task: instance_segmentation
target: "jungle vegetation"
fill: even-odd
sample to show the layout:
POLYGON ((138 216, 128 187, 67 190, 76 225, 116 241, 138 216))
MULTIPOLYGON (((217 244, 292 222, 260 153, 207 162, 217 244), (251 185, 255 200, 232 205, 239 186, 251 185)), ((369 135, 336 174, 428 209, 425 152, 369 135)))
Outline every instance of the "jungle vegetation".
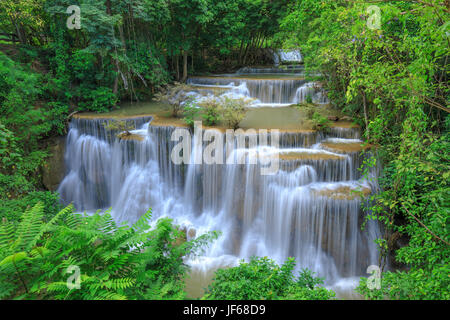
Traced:
MULTIPOLYGON (((85 216, 76 213, 73 207, 61 208, 57 194, 46 189, 42 181, 42 168, 46 165, 49 139, 66 133, 69 116, 75 112, 104 112, 117 108, 120 102, 150 99, 176 82, 184 82, 190 74, 228 71, 270 59, 268 48, 300 48, 309 77, 321 82, 334 106, 360 124, 367 142, 377 147, 377 163, 381 168, 381 191, 367 200, 371 216, 385 225, 385 235, 378 243, 383 257, 392 256, 398 271, 383 271, 381 290, 368 290, 366 278, 362 278, 358 290, 366 299, 450 299, 450 222, 449 153, 450 149, 449 84, 450 13, 448 0, 374 1, 315 0, 77 0, 2 0, 0 7, 0 299, 185 299, 183 279, 187 270, 181 257, 197 254, 218 236, 212 233, 193 241, 177 242, 180 233, 170 220, 161 220, 155 227, 149 228, 150 210, 133 226, 117 225, 108 213, 85 216), (74 264, 82 266, 83 290, 70 290, 65 287, 66 267, 74 264), (82 9, 81 29, 67 29, 67 7, 76 4, 82 9), (380 10, 379 28, 373 28, 374 14, 366 8, 375 4, 380 10)), ((280 267, 268 259, 256 258, 237 267, 218 271, 204 299, 331 299, 334 294, 318 286, 321 282, 305 270, 297 277, 292 274, 294 261, 290 260, 280 267)), ((212 108, 206 121, 217 122, 217 112, 212 108)))

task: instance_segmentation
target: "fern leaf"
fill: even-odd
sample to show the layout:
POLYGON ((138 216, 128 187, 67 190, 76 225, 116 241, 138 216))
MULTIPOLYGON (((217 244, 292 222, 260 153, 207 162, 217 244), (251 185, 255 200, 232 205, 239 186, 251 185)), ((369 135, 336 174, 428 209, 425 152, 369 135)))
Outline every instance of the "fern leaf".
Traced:
POLYGON ((16 232, 17 238, 19 240, 18 244, 19 248, 24 249, 28 251, 36 244, 37 238, 41 232, 44 224, 42 219, 43 215, 44 206, 40 201, 32 208, 26 210, 22 217, 22 220, 19 225, 16 232))

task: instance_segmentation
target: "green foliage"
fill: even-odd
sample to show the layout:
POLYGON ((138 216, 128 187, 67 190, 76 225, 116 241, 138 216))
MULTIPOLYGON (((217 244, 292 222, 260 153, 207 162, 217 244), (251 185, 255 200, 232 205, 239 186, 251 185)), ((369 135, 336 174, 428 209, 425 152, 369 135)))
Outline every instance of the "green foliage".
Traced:
POLYGON ((136 129, 134 121, 126 120, 113 119, 109 121, 102 123, 103 127, 107 130, 107 134, 111 137, 115 135, 119 138, 131 135, 130 131, 131 131, 136 129))
POLYGON ((34 186, 39 182, 39 168, 47 154, 43 151, 35 150, 27 153, 20 145, 20 140, 0 122, 0 153, 1 157, 0 176, 0 199, 10 199, 35 190, 34 186))
POLYGON ((39 108, 36 108, 37 100, 42 92, 40 83, 41 79, 39 75, 23 68, 2 53, 0 53, 0 105, 2 106, 0 110, 0 120, 4 126, 16 134, 17 137, 26 141, 28 145, 33 146, 39 138, 48 132, 51 128, 43 124, 45 112, 39 108))
POLYGON ((320 73, 324 76, 319 79, 327 90, 331 101, 341 110, 356 118, 365 130, 365 136, 369 142, 377 146, 377 165, 383 166, 380 182, 382 192, 369 198, 369 219, 376 219, 385 224, 386 230, 384 237, 378 240, 382 257, 395 256, 394 266, 403 265, 407 271, 385 273, 383 277, 383 289, 379 292, 368 290, 363 279, 359 289, 367 298, 416 299, 449 299, 449 229, 450 214, 449 210, 448 161, 449 148, 448 123, 448 53, 449 47, 448 36, 450 15, 445 1, 435 0, 427 2, 387 1, 375 4, 381 9, 381 29, 370 29, 368 22, 373 17, 365 10, 374 3, 364 2, 302 0, 291 5, 288 16, 282 21, 282 32, 279 36, 292 45, 300 46, 305 57, 306 68, 309 74, 320 73), (409 243, 399 249, 396 240, 401 236, 409 243))
POLYGON ((198 116, 198 115, 200 111, 198 106, 194 104, 192 100, 189 100, 184 103, 183 113, 184 117, 184 120, 187 125, 192 128, 194 127, 194 122, 198 116))
POLYGON ((59 196, 58 194, 53 192, 47 191, 33 191, 20 197, 9 199, 0 199, 0 220, 5 219, 10 222, 15 223, 19 221, 23 212, 29 207, 33 207, 40 201, 44 206, 43 217, 44 221, 48 221, 54 216, 58 213, 61 208, 59 196))
POLYGON ((0 52, 0 150, 2 166, 0 168, 0 199, 13 198, 22 194, 33 191, 40 181, 40 168, 48 154, 40 145, 41 140, 54 133, 62 134, 65 130, 65 120, 68 110, 67 105, 60 103, 45 103, 41 101, 43 92, 41 83, 43 79, 41 75, 30 71, 27 66, 22 66, 0 52))
POLYGON ((367 285, 367 278, 362 278, 356 290, 368 300, 384 300, 388 299, 397 300, 449 300, 450 294, 448 289, 450 284, 448 278, 448 270, 445 265, 440 264, 435 266, 433 272, 417 269, 406 272, 384 272, 381 279, 381 289, 369 289, 367 285))
POLYGON ((246 109, 248 106, 248 101, 242 98, 240 99, 236 99, 225 97, 221 103, 221 107, 222 117, 228 127, 235 129, 239 128, 239 124, 244 118, 246 113, 246 109))
POLYGON ((120 300, 131 299, 168 299, 184 297, 184 286, 183 277, 188 267, 183 262, 183 257, 200 252, 202 248, 218 235, 214 233, 205 234, 192 241, 180 243, 175 241, 180 235, 180 231, 172 226, 171 219, 160 219, 154 227, 150 227, 151 211, 143 215, 132 227, 125 224, 117 225, 109 213, 89 215, 73 214, 71 205, 64 209, 47 222, 43 222, 44 208, 41 202, 31 208, 24 212, 18 225, 4 220, 0 226, 0 298, 31 299, 98 299, 105 300, 116 299, 120 300), (68 266, 76 266, 80 268, 81 283, 79 289, 67 287, 68 266))
POLYGON ((109 111, 117 102, 117 98, 110 88, 104 87, 100 87, 96 89, 91 91, 90 91, 86 98, 86 102, 79 103, 80 109, 84 111, 105 112, 109 111))
POLYGON ((278 266, 274 261, 266 257, 262 258, 252 257, 248 263, 243 261, 236 267, 218 270, 212 283, 203 299, 210 299, 227 300, 231 299, 244 300, 259 300, 263 299, 270 300, 276 299, 309 300, 328 300, 334 297, 335 293, 317 285, 322 284, 322 279, 314 278, 311 272, 307 270, 302 270, 297 278, 293 274, 296 263, 294 258, 288 258, 282 266, 278 266))
POLYGON ((203 114, 202 115, 206 125, 211 126, 217 125, 221 118, 221 107, 217 99, 211 98, 207 99, 202 102, 198 104, 202 109, 203 114))
POLYGON ((321 130, 325 130, 329 127, 330 123, 330 121, 325 117, 319 113, 315 111, 312 117, 312 118, 314 129, 321 130))
MULTIPOLYGON (((409 266, 409 271, 385 272, 383 279, 383 287, 376 297, 384 295, 392 299, 448 299, 450 294, 450 281, 449 277, 450 253, 450 215, 448 202, 450 191, 448 179, 449 174, 448 157, 450 146, 448 127, 442 136, 438 137, 426 132, 427 118, 421 109, 417 108, 409 113, 404 125, 404 131, 401 136, 403 141, 398 157, 387 166, 381 179, 383 191, 371 198, 374 205, 370 208, 374 213, 371 217, 379 220, 385 224, 393 238, 397 234, 404 234, 410 239, 408 244, 395 252, 396 260, 409 266), (380 211, 384 215, 377 216, 380 211)), ((365 283, 361 281, 360 290, 367 298, 373 298, 374 293, 367 290, 365 283)))

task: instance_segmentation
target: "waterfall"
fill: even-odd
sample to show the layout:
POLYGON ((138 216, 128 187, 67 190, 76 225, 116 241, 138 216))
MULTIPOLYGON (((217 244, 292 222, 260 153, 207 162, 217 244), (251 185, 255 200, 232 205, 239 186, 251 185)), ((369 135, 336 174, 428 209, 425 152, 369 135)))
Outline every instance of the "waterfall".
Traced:
MULTIPOLYGON (((152 206, 154 219, 161 217, 170 217, 187 232, 189 238, 213 230, 221 231, 222 235, 207 251, 205 256, 189 262, 195 273, 204 275, 219 267, 235 265, 241 258, 247 259, 253 255, 268 256, 281 263, 288 256, 297 257, 298 268, 308 268, 325 278, 328 286, 345 278, 364 275, 367 267, 378 262, 378 251, 373 241, 381 234, 377 224, 373 220, 361 231, 364 215, 361 208, 362 200, 355 190, 368 195, 377 189, 376 181, 364 180, 358 170, 364 159, 358 152, 338 151, 340 145, 360 143, 358 128, 335 128, 327 133, 311 132, 281 132, 279 141, 280 169, 275 175, 262 176, 259 165, 248 161, 243 164, 173 164, 169 154, 176 143, 170 140, 175 127, 152 126, 148 117, 133 119, 136 129, 132 131, 130 138, 119 138, 115 132, 109 132, 103 124, 110 120, 73 118, 67 138, 66 163, 68 171, 58 190, 64 203, 73 202, 77 210, 93 211, 112 207, 112 216, 119 221, 134 222, 152 206)), ((202 150, 208 143, 192 140, 192 155, 202 150)), ((249 159, 253 154, 250 149, 244 152, 236 146, 236 139, 231 155, 241 154, 249 159)), ((226 143, 225 134, 218 132, 219 137, 226 143)))
POLYGON ((318 104, 328 104, 329 102, 328 98, 320 88, 316 88, 316 84, 312 82, 308 82, 310 83, 306 83, 297 89, 293 102, 295 104, 302 103, 307 101, 309 96, 311 98, 311 102, 318 104))
MULTIPOLYGON (((367 215, 362 209, 364 198, 377 190, 377 168, 370 168, 368 177, 362 175, 359 169, 373 155, 369 152, 361 153, 360 129, 349 127, 333 127, 326 131, 281 131, 275 145, 270 135, 265 143, 256 139, 256 144, 249 146, 252 135, 247 135, 247 149, 239 144, 241 138, 238 133, 229 140, 226 133, 216 130, 214 142, 220 142, 225 160, 242 159, 242 163, 209 164, 198 162, 175 164, 171 159, 171 153, 177 142, 170 139, 177 127, 151 125, 152 117, 138 117, 123 119, 134 126, 129 135, 118 135, 119 131, 107 129, 111 119, 74 117, 70 123, 65 158, 67 173, 58 190, 64 203, 73 203, 77 210, 91 212, 112 207, 111 215, 118 221, 134 222, 151 207, 154 219, 169 217, 186 232, 187 240, 214 229, 222 234, 207 250, 203 256, 187 261, 191 267, 191 275, 196 275, 198 282, 206 285, 217 268, 236 265, 240 259, 247 259, 254 255, 271 257, 281 264, 288 256, 296 257, 298 270, 306 267, 325 279, 325 284, 347 295, 354 285, 356 277, 365 275, 367 266, 378 263, 378 251, 374 240, 380 236, 379 224, 372 220, 368 221, 364 230, 360 229, 367 215), (254 160, 271 158, 274 154, 278 155, 278 171, 272 175, 261 175, 262 165, 254 160)), ((329 103, 326 93, 315 83, 305 82, 302 65, 289 65, 280 67, 266 67, 242 68, 237 74, 189 78, 188 83, 194 89, 186 94, 199 102, 203 99, 230 97, 248 99, 253 107, 278 107, 305 102, 310 98, 316 105, 329 103)), ((200 159, 209 143, 201 139, 205 131, 201 129, 190 142, 191 157, 200 159)), ((301 61, 300 52, 279 52, 277 56, 284 61, 301 61)))
POLYGON ((298 88, 304 84, 306 81, 300 78, 294 79, 261 79, 243 78, 221 77, 196 77, 188 79, 188 84, 201 87, 220 88, 228 88, 232 94, 233 93, 246 97, 256 99, 258 103, 269 104, 292 104, 298 88))
POLYGON ((246 67, 239 69, 236 73, 239 75, 265 74, 294 74, 302 76, 303 75, 305 70, 303 65, 285 65, 287 66, 275 67, 276 66, 270 67, 246 67))
POLYGON ((207 77, 193 77, 188 79, 188 84, 199 90, 188 93, 199 101, 207 97, 215 96, 214 90, 220 90, 220 96, 228 96, 234 98, 247 98, 252 99, 252 106, 256 107, 267 106, 274 106, 278 107, 307 102, 309 96, 312 102, 318 104, 328 104, 329 102, 325 92, 315 82, 307 82, 297 74, 267 73, 261 72, 258 77, 258 73, 253 73, 254 76, 242 74, 238 77, 235 75, 207 77))
POLYGON ((274 61, 275 65, 279 65, 281 63, 301 63, 303 62, 303 58, 299 50, 284 50, 280 49, 274 52, 274 61))

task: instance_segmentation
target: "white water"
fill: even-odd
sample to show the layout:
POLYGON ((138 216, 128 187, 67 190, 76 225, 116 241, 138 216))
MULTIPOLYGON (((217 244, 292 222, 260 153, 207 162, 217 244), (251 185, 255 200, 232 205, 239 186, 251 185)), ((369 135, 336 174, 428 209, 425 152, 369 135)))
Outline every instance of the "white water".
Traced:
POLYGON ((301 74, 281 73, 272 73, 259 72, 252 74, 243 73, 248 71, 265 70, 263 69, 245 69, 239 75, 232 75, 208 77, 195 77, 187 79, 189 84, 200 89, 188 93, 198 102, 208 99, 220 99, 223 97, 230 97, 236 99, 245 99, 249 101, 251 107, 282 107, 305 102, 310 98, 312 103, 321 104, 328 104, 329 102, 325 92, 315 82, 306 82, 301 76, 301 74), (258 77, 259 73, 267 76, 272 76, 272 79, 266 79, 258 77), (220 94, 214 93, 214 89, 221 89, 220 94), (242 78, 242 74, 248 75, 248 78, 242 78))
MULTIPOLYGON (((253 255, 272 257, 280 264, 289 256, 296 257, 298 268, 308 268, 325 278, 327 286, 337 290, 339 297, 354 297, 352 292, 358 276, 364 276, 368 266, 378 262, 378 251, 373 241, 381 233, 374 221, 368 223, 366 229, 361 230, 364 214, 361 209, 361 198, 351 195, 351 190, 377 190, 376 181, 362 181, 359 169, 364 159, 357 153, 334 153, 321 146, 321 142, 342 144, 360 142, 359 129, 331 128, 329 132, 280 132, 279 148, 257 146, 254 150, 234 149, 230 156, 254 157, 256 151, 264 150, 264 156, 280 153, 280 169, 276 175, 262 176, 260 165, 249 164, 213 165, 176 165, 171 162, 170 154, 175 143, 170 140, 174 127, 151 126, 149 117, 132 119, 138 129, 132 132, 141 136, 142 140, 119 140, 114 132, 108 132, 103 126, 110 120, 90 119, 73 119, 70 124, 65 159, 68 171, 58 190, 64 203, 73 202, 78 210, 92 211, 112 207, 112 214, 116 220, 134 222, 151 207, 154 218, 169 217, 186 231, 188 239, 213 230, 222 231, 221 237, 210 246, 204 256, 189 261, 197 286, 206 286, 216 268, 236 265, 241 258, 247 259, 253 255)), ((300 77, 287 77, 273 68, 246 68, 239 72, 250 76, 244 78, 233 75, 217 77, 198 77, 189 79, 189 84, 200 89, 188 93, 199 102, 204 99, 229 97, 247 99, 255 107, 278 107, 304 102, 310 97, 316 103, 328 103, 325 93, 313 83, 307 83, 300 77), (272 79, 255 76, 262 73, 272 79)), ((192 139, 192 157, 206 144, 198 144, 192 139)), ((302 68, 290 65, 289 72, 303 72, 302 68)), ((285 59, 302 59, 298 56, 286 54, 285 59)), ((371 176, 376 178, 376 172, 372 170, 371 176)))
POLYGON ((337 129, 326 135, 319 133, 281 133, 279 150, 266 149, 286 154, 295 154, 299 157, 281 161, 279 173, 272 176, 261 176, 259 165, 175 165, 171 163, 170 152, 174 144, 169 139, 174 128, 148 126, 149 118, 135 119, 136 125, 142 129, 132 132, 144 137, 144 141, 120 140, 113 135, 108 135, 102 124, 108 120, 72 119, 67 140, 66 163, 69 171, 58 189, 65 203, 73 202, 77 209, 91 211, 113 207, 112 214, 116 220, 134 222, 151 206, 154 218, 170 217, 187 231, 189 239, 193 230, 198 235, 213 230, 222 231, 222 236, 207 249, 206 256, 189 262, 195 275, 206 279, 211 276, 212 271, 220 267, 236 265, 239 259, 255 255, 272 257, 281 264, 289 255, 297 258, 299 268, 307 267, 326 279, 326 284, 331 287, 338 284, 341 289, 347 278, 364 275, 367 266, 377 263, 378 255, 374 240, 380 232, 377 225, 372 221, 364 231, 359 228, 364 218, 360 206, 362 201, 357 197, 347 199, 328 197, 329 193, 344 188, 357 189, 361 187, 376 189, 374 182, 360 180, 359 167, 363 161, 358 154, 336 154, 319 148, 323 139, 338 138, 340 143, 349 138, 355 139, 359 135, 357 129, 337 129))
POLYGON ((283 50, 281 49, 274 52, 274 61, 275 65, 279 65, 281 63, 301 63, 303 62, 303 58, 299 50, 283 50))

